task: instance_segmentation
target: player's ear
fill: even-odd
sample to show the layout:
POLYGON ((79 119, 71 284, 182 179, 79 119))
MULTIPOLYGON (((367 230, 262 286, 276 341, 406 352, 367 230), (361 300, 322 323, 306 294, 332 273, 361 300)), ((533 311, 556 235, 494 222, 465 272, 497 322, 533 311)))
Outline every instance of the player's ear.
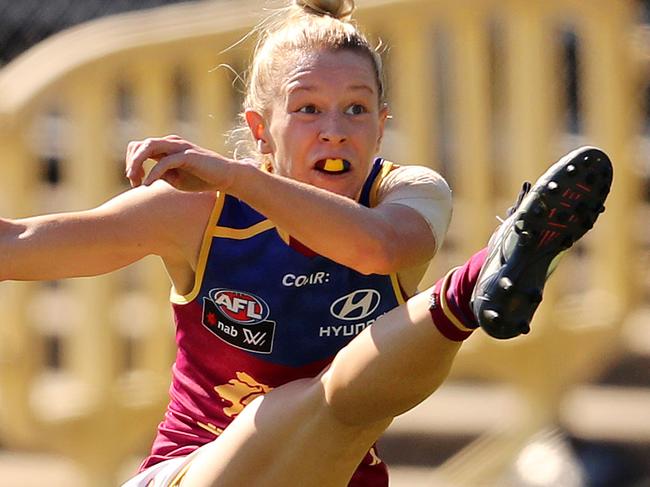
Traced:
POLYGON ((271 153, 273 149, 271 141, 270 133, 268 130, 268 126, 263 116, 259 113, 253 110, 246 110, 245 114, 245 118, 254 140, 256 141, 258 151, 262 154, 266 154, 271 153))
POLYGON ((386 122, 390 117, 388 105, 385 102, 380 109, 378 116, 379 116, 379 131, 376 148, 377 153, 380 149, 383 138, 385 127, 386 122))

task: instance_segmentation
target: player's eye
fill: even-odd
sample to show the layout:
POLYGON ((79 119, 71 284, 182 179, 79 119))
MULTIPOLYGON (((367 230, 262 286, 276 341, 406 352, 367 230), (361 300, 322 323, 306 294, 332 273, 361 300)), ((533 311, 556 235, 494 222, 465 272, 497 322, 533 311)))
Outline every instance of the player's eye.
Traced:
POLYGON ((305 105, 297 110, 298 112, 303 113, 309 114, 313 114, 317 113, 317 110, 315 106, 313 105, 305 105))
POLYGON ((351 115, 359 115, 367 112, 366 107, 360 104, 352 104, 346 109, 345 113, 351 115))

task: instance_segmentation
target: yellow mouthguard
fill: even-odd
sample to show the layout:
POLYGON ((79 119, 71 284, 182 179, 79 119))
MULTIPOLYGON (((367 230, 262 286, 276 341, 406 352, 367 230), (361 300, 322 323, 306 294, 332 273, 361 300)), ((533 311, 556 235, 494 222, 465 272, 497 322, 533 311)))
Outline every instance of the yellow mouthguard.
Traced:
POLYGON ((326 159, 323 169, 326 171, 331 172, 338 172, 343 171, 345 167, 344 162, 342 159, 326 159))

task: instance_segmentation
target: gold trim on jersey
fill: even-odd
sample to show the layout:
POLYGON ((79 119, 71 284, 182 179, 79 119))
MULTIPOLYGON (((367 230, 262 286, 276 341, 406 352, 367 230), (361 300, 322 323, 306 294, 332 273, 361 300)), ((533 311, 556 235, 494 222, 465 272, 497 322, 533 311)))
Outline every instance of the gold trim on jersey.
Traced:
POLYGON ((371 208, 377 205, 378 190, 381 183, 386 176, 393 170, 398 168, 398 165, 384 159, 383 163, 382 168, 380 172, 375 179, 371 187, 369 198, 369 205, 371 208))
POLYGON ((177 304, 186 304, 194 300, 197 296, 201 287, 213 238, 228 238, 238 240, 242 240, 247 239, 276 227, 274 223, 269 220, 264 220, 247 228, 237 229, 220 226, 216 226, 224 206, 225 194, 219 192, 203 238, 196 270, 195 271, 195 281, 192 289, 188 294, 182 295, 177 292, 173 286, 170 295, 170 302, 177 304))
POLYGON ((397 273, 389 274, 394 293, 399 305, 405 304, 406 300, 404 293, 400 285, 397 273))
POLYGON ((223 209, 225 198, 225 194, 221 192, 217 192, 217 197, 204 234, 195 271, 195 277, 192 290, 187 294, 183 295, 177 292, 173 285, 170 294, 170 302, 177 304, 186 304, 194 300, 200 291, 212 241, 212 231, 218 220, 223 209))
MULTIPOLYGON (((369 207, 375 207, 378 203, 377 199, 379 187, 384 178, 393 170, 400 166, 390 161, 384 160, 383 163, 382 169, 373 182, 370 192, 369 199, 369 207)), ((399 305, 404 304, 407 298, 401 287, 397 273, 393 273, 389 275, 390 277, 392 286, 399 305)))
POLYGON ((235 229, 231 228, 218 226, 212 229, 211 236, 213 237, 228 238, 238 240, 243 240, 264 232, 273 228, 275 228, 275 224, 269 220, 264 220, 245 229, 235 229))
POLYGON ((288 232, 278 227, 276 227, 276 232, 277 230, 278 235, 283 241, 286 245, 290 245, 290 236, 288 232))

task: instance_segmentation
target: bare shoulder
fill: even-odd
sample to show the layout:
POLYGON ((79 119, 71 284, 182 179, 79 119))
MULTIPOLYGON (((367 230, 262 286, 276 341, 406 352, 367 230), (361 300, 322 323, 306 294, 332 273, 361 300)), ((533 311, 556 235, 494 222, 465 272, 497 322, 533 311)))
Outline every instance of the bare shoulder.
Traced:
POLYGON ((154 238, 160 247, 156 253, 164 257, 179 257, 181 253, 186 257, 191 257, 194 253, 197 242, 200 242, 216 199, 216 192, 186 192, 180 191, 163 181, 158 181, 149 186, 141 186, 127 191, 110 200, 94 210, 99 215, 115 219, 129 227, 134 238, 149 241, 154 238))
POLYGON ((130 219, 135 219, 131 223, 142 223, 148 226, 158 226, 171 227, 175 231, 181 230, 184 226, 197 223, 205 224, 215 202, 216 194, 211 192, 195 193, 180 191, 163 181, 157 181, 150 186, 141 186, 127 191, 108 201, 95 210, 101 213, 108 213, 130 219))
POLYGON ((180 191, 163 181, 157 181, 149 186, 142 186, 126 191, 99 207, 109 211, 119 208, 123 210, 144 211, 150 211, 159 216, 167 215, 167 217, 178 216, 192 217, 191 211, 199 211, 203 208, 209 211, 214 203, 217 194, 210 192, 188 192, 180 191))

